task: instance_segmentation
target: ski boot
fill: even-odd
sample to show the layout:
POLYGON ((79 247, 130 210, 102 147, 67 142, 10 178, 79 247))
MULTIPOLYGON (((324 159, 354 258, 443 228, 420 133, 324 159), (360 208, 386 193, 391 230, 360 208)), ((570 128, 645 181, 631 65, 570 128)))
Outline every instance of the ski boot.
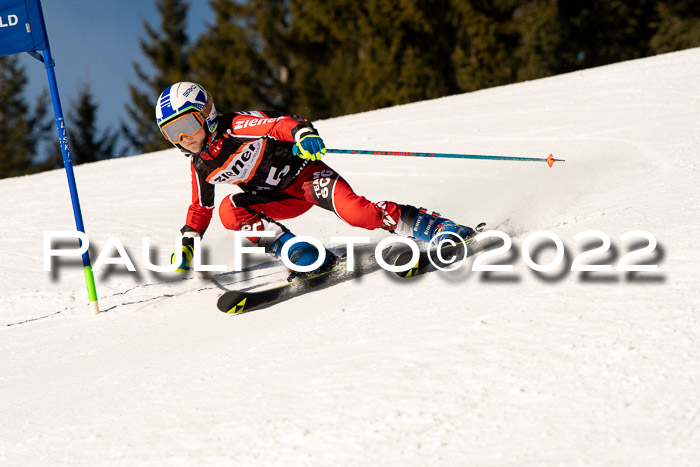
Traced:
POLYGON ((455 241, 466 241, 477 234, 475 230, 469 227, 458 224, 434 212, 430 214, 423 208, 418 209, 412 206, 403 206, 400 218, 399 225, 396 230, 396 233, 429 243, 434 239, 438 241, 443 238, 446 239, 450 238, 455 241))
MULTIPOLYGON (((306 266, 314 264, 319 257, 319 252, 316 247, 306 242, 297 242, 289 248, 288 253, 289 260, 296 266, 306 266)), ((306 272, 300 272, 290 269, 287 279, 288 282, 313 277, 330 270, 338 263, 339 257, 333 253, 326 249, 324 262, 314 270, 306 272)), ((289 232, 285 232, 273 243, 268 252, 274 257, 279 258, 284 244, 296 236, 289 232)))

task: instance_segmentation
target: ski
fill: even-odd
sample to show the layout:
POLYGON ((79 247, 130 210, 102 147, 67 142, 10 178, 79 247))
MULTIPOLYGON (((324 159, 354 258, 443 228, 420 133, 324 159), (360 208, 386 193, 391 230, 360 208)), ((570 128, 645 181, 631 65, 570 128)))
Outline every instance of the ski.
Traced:
MULTIPOLYGON (((454 259, 459 260, 458 256, 469 257, 489 247, 492 243, 485 244, 481 242, 475 242, 474 237, 485 230, 486 223, 481 222, 474 230, 474 235, 458 243, 453 242, 444 246, 439 249, 428 250, 424 250, 419 253, 418 259, 409 270, 394 273, 400 277, 405 278, 409 278, 441 268, 449 267, 454 259), (468 251, 464 256, 465 246, 468 251)), ((394 262, 394 266, 405 266, 412 259, 413 255, 412 251, 405 251, 397 256, 394 262)))
POLYGON ((235 314, 241 314, 259 309, 302 295, 311 291, 317 290, 347 281, 381 269, 375 260, 374 255, 363 257, 355 260, 354 271, 348 271, 346 259, 341 260, 331 269, 313 276, 300 279, 271 288, 260 290, 233 290, 222 293, 217 302, 217 308, 224 313, 235 314))
MULTIPOLYGON (((377 271, 381 269, 373 254, 355 260, 355 271, 348 271, 346 259, 342 259, 331 269, 312 276, 300 279, 274 287, 264 289, 242 290, 230 290, 223 293, 217 301, 217 308, 224 313, 233 314, 242 314, 270 306, 310 292, 328 287, 377 271)), ((440 254, 442 261, 439 257, 431 262, 428 255, 435 256, 437 252, 422 251, 416 264, 410 270, 396 274, 402 277, 411 277, 428 272, 435 269, 433 263, 439 266, 450 264, 449 259, 464 252, 465 242, 468 246, 467 257, 490 246, 475 242, 471 236, 463 243, 442 247, 440 254)), ((405 265, 412 257, 411 251, 404 248, 397 248, 390 251, 384 251, 383 256, 390 264, 399 265, 405 265)), ((484 230, 486 224, 482 223, 475 230, 475 234, 484 230)))

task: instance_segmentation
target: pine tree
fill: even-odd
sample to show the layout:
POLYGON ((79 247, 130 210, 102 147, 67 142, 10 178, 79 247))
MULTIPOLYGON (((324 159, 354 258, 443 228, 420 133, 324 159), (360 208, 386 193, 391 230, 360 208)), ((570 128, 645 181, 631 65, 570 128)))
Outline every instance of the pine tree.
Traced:
POLYGON ((244 2, 232 0, 213 0, 210 4, 215 14, 214 24, 198 39, 189 56, 195 81, 203 85, 213 97, 219 113, 237 110, 266 109, 289 110, 293 105, 294 98, 290 85, 290 57, 292 53, 287 40, 289 36, 288 27, 289 13, 287 2, 283 0, 251 0, 244 2))
POLYGON ((447 0, 403 0, 399 6, 392 0, 369 0, 361 2, 346 0, 327 2, 320 0, 292 0, 292 35, 295 47, 294 64, 294 85, 299 103, 324 117, 356 112, 446 95, 455 85, 448 51, 451 34, 445 23, 451 21, 447 0))
POLYGON ((347 110, 354 111, 383 107, 443 96, 450 93, 452 71, 447 52, 450 46, 443 38, 451 33, 446 25, 449 2, 442 0, 404 0, 399 8, 393 0, 374 0, 361 3, 359 25, 364 39, 361 44, 358 71, 363 77, 355 91, 365 96, 355 102, 356 107, 347 110))
POLYGON ((67 128, 70 140, 72 161, 74 165, 116 157, 115 148, 117 133, 107 129, 100 133, 97 126, 97 114, 98 106, 93 97, 89 83, 84 83, 81 88, 76 100, 72 105, 71 120, 67 121, 67 128))
MULTIPOLYGON (((86 82, 82 85, 76 98, 70 105, 70 111, 66 117, 66 125, 72 164, 77 165, 112 158, 119 157, 121 150, 116 148, 119 132, 107 129, 100 132, 97 125, 97 116, 98 106, 92 93, 90 84, 86 82)), ((63 159, 60 145, 53 145, 49 157, 39 165, 41 170, 48 170, 63 167, 63 159)))
POLYGON ((654 53, 663 53, 700 46, 700 3, 696 0, 682 0, 678 1, 658 1, 657 8, 659 16, 659 23, 655 33, 650 42, 651 48, 654 53))
POLYGON ((493 2, 483 1, 451 1, 453 10, 454 48, 450 54, 459 92, 470 91, 506 84, 514 81, 516 74, 513 51, 518 42, 517 32, 513 30, 511 26, 515 2, 497 1, 493 2))
POLYGON ((43 142, 48 139, 51 128, 51 120, 48 116, 49 104, 48 94, 45 89, 31 110, 25 100, 23 94, 27 81, 24 68, 19 64, 19 59, 17 55, 0 57, 0 119, 0 140, 2 144, 0 150, 0 178, 4 178, 27 174, 36 171, 37 152, 43 142))
POLYGON ((155 123, 155 106, 159 95, 168 86, 179 81, 186 81, 190 79, 190 69, 187 56, 188 50, 188 38, 185 31, 188 6, 184 0, 156 0, 156 6, 160 16, 160 26, 157 30, 147 22, 143 21, 147 39, 140 41, 142 51, 154 69, 154 73, 152 77, 136 62, 134 68, 140 85, 129 85, 131 100, 126 106, 129 121, 122 124, 122 130, 136 152, 149 152, 173 147, 162 136, 155 123))
POLYGON ((576 69, 592 67, 648 56, 651 52, 649 42, 654 32, 654 25, 656 21, 656 0, 638 0, 634 2, 619 0, 559 0, 560 25, 563 31, 562 44, 566 44, 563 51, 564 60, 570 62, 576 69))
POLYGON ((522 2, 512 11, 512 19, 505 24, 512 31, 518 43, 513 47, 509 47, 509 53, 513 62, 513 81, 520 81, 536 79, 571 70, 573 61, 564 56, 561 31, 562 27, 560 23, 562 19, 559 10, 558 0, 531 0, 527 2, 522 2))
POLYGON ((363 98, 356 87, 362 77, 358 69, 358 64, 362 57, 361 46, 363 40, 367 40, 365 32, 359 30, 359 19, 361 3, 350 0, 337 0, 333 2, 327 2, 320 0, 292 0, 290 6, 290 47, 293 51, 291 62, 292 73, 290 78, 295 94, 295 112, 312 119, 323 118, 350 113, 354 107, 353 103, 363 98))
POLYGON ((333 0, 209 0, 216 17, 214 24, 197 42, 190 55, 194 77, 213 94, 219 111, 272 107, 290 111, 313 119, 330 117, 511 83, 646 56, 653 53, 700 45, 700 15, 697 1, 639 0, 633 3, 620 0, 391 0, 333 0))

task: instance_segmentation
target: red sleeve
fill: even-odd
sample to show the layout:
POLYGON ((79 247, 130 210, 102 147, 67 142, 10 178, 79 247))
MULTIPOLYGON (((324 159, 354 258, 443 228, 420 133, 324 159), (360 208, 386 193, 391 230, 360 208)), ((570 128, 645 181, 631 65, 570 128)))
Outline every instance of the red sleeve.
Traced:
POLYGON ((271 137, 277 140, 295 142, 294 136, 296 132, 303 128, 309 128, 313 130, 313 126, 309 121, 297 116, 275 112, 267 112, 256 111, 252 112, 246 112, 237 114, 232 121, 231 126, 231 131, 235 136, 257 138, 266 136, 271 137))
POLYGON ((192 202, 188 209, 185 226, 183 227, 182 232, 194 230, 202 236, 207 228, 211 220, 214 207, 214 195, 215 193, 214 186, 210 184, 196 172, 193 164, 191 164, 192 190, 192 202))

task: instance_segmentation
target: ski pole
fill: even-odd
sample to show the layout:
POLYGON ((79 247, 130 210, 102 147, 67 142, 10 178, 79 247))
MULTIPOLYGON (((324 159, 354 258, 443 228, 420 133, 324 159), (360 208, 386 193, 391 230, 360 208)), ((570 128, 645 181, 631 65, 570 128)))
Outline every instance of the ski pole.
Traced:
POLYGON ((542 161, 547 162, 548 166, 552 168, 554 161, 559 161, 563 162, 566 160, 560 159, 555 159, 551 153, 547 158, 520 157, 504 156, 481 155, 461 154, 439 153, 415 152, 383 151, 378 150, 332 149, 327 149, 327 153, 346 154, 386 155, 391 156, 420 157, 450 158, 471 159, 496 160, 541 162, 542 161))

